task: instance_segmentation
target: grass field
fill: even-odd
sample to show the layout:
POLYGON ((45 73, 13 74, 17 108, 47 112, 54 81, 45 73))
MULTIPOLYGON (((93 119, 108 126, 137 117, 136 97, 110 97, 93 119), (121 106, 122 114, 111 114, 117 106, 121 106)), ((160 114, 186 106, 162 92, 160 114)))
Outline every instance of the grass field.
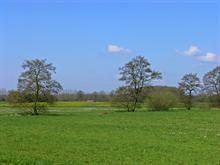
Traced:
MULTIPOLYGON (((121 112, 110 110, 101 110, 102 108, 91 109, 73 108, 64 108, 52 108, 45 114, 38 116, 24 116, 8 115, 7 111, 1 108, 0 112, 0 164, 26 165, 33 164, 40 165, 55 164, 59 165, 74 164, 129 164, 133 165, 148 164, 156 165, 163 164, 177 164, 220 165, 220 111, 215 110, 211 111, 190 111, 152 112, 137 112, 133 113, 121 112)), ((15 112, 11 108, 7 110, 15 112)))
MULTIPOLYGON (((86 101, 76 101, 74 102, 56 102, 52 104, 49 105, 52 107, 110 107, 111 105, 111 103, 109 102, 94 102, 90 101, 92 102, 86 101)), ((10 105, 6 102, 0 102, 0 108, 3 107, 9 107, 10 105)))

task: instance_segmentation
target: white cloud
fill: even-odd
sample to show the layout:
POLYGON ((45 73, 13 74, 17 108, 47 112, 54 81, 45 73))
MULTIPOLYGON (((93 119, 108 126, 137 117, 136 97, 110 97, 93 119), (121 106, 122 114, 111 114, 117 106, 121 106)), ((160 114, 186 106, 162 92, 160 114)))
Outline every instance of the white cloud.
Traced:
POLYGON ((183 51, 176 50, 176 53, 182 55, 188 56, 192 56, 198 54, 200 52, 201 52, 199 48, 196 46, 192 46, 194 45, 190 46, 187 50, 183 51))
POLYGON ((200 52, 200 49, 196 46, 190 46, 188 50, 184 51, 184 54, 190 56, 194 55, 200 52))
POLYGON ((128 49, 117 45, 109 44, 107 48, 107 51, 110 53, 119 53, 126 54, 131 53, 131 50, 128 49))
POLYGON ((205 54, 206 55, 200 56, 198 58, 199 60, 203 62, 219 62, 220 61, 220 57, 213 53, 209 52, 205 54))

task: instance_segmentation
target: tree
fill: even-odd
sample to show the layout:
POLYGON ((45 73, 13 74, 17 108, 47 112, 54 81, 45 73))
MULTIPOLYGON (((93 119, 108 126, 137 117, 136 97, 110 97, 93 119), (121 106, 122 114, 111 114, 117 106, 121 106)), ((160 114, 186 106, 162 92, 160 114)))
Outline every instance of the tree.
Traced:
POLYGON ((77 101, 84 101, 85 100, 85 96, 84 92, 80 90, 80 91, 77 92, 77 101))
POLYGON ((210 97, 215 99, 213 100, 216 100, 218 105, 220 105, 220 66, 217 66, 217 67, 205 74, 203 78, 204 89, 206 92, 207 93, 213 97, 210 97))
POLYGON ((56 68, 50 63, 46 63, 46 60, 40 60, 38 59, 34 60, 26 60, 22 66, 24 70, 24 71, 20 76, 18 80, 18 90, 20 93, 24 93, 28 95, 32 96, 32 101, 29 102, 33 102, 33 114, 36 115, 38 114, 38 110, 39 110, 41 106, 37 103, 42 102, 50 102, 53 95, 57 94, 58 92, 62 90, 62 86, 57 81, 53 80, 52 79, 52 74, 55 73, 56 68))
POLYGON ((143 89, 144 87, 150 85, 150 84, 152 81, 153 80, 162 78, 161 75, 161 73, 154 71, 150 68, 150 64, 147 59, 146 59, 142 56, 138 56, 134 58, 129 62, 119 69, 120 73, 121 76, 119 80, 122 81, 124 81, 128 90, 129 94, 132 99, 130 102, 132 106, 130 110, 134 112, 135 110, 140 97, 143 89))
POLYGON ((122 87, 120 87, 115 91, 113 95, 112 102, 113 106, 121 108, 126 108, 128 112, 132 110, 133 106, 133 99, 131 95, 131 93, 130 95, 132 89, 126 86, 122 87))
POLYGON ((197 74, 189 73, 191 74, 188 74, 184 75, 179 84, 179 88, 183 96, 184 102, 188 110, 190 110, 192 106, 192 101, 193 95, 197 93, 199 90, 201 86, 201 84, 199 78, 198 79, 197 74))
POLYGON ((203 80, 204 86, 206 91, 211 94, 218 94, 216 95, 220 94, 220 66, 219 66, 215 68, 204 75, 203 80))
POLYGON ((10 104, 15 105, 20 104, 24 102, 24 98, 21 94, 20 92, 16 91, 12 91, 14 90, 10 91, 9 92, 7 100, 10 104))

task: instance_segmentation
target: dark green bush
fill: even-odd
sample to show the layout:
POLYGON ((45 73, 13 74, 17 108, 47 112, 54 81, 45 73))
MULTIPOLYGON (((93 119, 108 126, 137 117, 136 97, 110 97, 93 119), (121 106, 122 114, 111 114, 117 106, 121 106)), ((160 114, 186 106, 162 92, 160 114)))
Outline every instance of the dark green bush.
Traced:
POLYGON ((157 111, 166 111, 177 106, 179 101, 178 100, 178 95, 170 91, 160 91, 162 92, 156 91, 154 91, 150 93, 147 99, 147 104, 149 109, 150 107, 150 110, 157 111))

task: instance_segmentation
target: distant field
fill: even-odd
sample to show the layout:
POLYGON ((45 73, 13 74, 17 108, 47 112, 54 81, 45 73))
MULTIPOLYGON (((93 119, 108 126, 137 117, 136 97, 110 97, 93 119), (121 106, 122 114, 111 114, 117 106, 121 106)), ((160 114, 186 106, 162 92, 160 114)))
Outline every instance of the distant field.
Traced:
POLYGON ((87 101, 89 102, 85 101, 77 101, 73 102, 56 102, 51 106, 58 107, 107 107, 111 106, 111 103, 109 102, 91 102, 87 101))
MULTIPOLYGON (((99 102, 83 101, 76 101, 72 102, 56 102, 48 106, 55 107, 107 107, 111 106, 111 103, 109 102, 99 102)), ((0 102, 0 107, 9 107, 9 104, 6 102, 0 102)))
POLYGON ((92 110, 80 108, 60 108, 51 108, 46 114, 39 116, 6 116, 7 112, 0 114, 0 164, 27 165, 32 164, 47 165, 60 164, 58 165, 75 164, 112 164, 139 165, 143 164, 158 165, 177 164, 220 165, 220 111, 183 111, 161 112, 138 112, 132 113, 103 110, 93 109, 92 110))

